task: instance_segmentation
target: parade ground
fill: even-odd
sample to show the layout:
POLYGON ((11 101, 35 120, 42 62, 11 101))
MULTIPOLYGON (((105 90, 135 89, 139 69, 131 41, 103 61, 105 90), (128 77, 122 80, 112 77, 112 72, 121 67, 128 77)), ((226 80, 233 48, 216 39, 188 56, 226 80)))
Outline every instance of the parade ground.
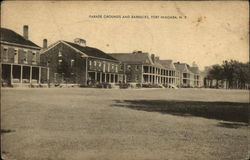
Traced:
POLYGON ((216 160, 226 160, 230 159, 245 160, 249 158, 249 124, 249 91, 243 90, 201 89, 107 89, 82 88, 3 88, 1 91, 1 150, 2 158, 6 160, 123 160, 216 160))

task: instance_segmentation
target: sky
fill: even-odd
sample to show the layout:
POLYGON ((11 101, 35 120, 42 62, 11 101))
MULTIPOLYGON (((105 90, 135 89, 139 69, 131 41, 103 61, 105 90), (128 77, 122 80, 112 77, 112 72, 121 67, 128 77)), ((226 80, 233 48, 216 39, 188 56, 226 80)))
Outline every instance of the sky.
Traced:
POLYGON ((205 1, 188 2, 180 1, 176 2, 164 1, 158 2, 154 1, 120 2, 115 1, 111 2, 105 2, 101 1, 97 2, 69 1, 5 1, 1 3, 1 27, 8 28, 22 35, 23 31, 23 25, 29 25, 29 39, 41 47, 44 38, 48 39, 49 46, 59 40, 64 40, 73 42, 74 38, 81 38, 86 40, 88 46, 97 48, 107 53, 130 53, 137 50, 154 54, 162 59, 171 59, 175 62, 181 62, 191 64, 194 62, 202 69, 206 66, 217 64, 221 64, 223 60, 234 59, 243 62, 249 61, 249 6, 247 1, 205 1), (132 18, 132 16, 148 16, 148 18, 132 18), (109 15, 114 16, 118 16, 118 18, 104 18, 109 15), (94 18, 92 17, 100 14, 103 18, 94 18), (119 18, 119 16, 130 16, 130 18, 119 18), (178 18, 168 18, 174 16, 178 18), (150 16, 159 16, 158 18, 150 16), (181 20, 178 16, 182 16, 181 20))

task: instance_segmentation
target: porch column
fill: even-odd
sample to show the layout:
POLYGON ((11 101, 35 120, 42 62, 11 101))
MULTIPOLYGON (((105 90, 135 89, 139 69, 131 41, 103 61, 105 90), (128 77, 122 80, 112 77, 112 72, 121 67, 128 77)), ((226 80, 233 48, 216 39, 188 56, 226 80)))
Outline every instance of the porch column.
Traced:
POLYGON ((95 72, 95 82, 97 79, 97 72, 95 72))
POLYGON ((115 74, 113 74, 113 83, 115 83, 115 74))
POLYGON ((156 67, 154 67, 154 83, 156 83, 156 67))
POLYGON ((11 86, 13 83, 13 64, 11 64, 11 71, 9 72, 11 72, 10 76, 11 80, 11 86))
POLYGON ((109 72, 109 83, 111 83, 111 74, 109 72))
POLYGON ((102 83, 102 72, 100 72, 100 83, 102 83))
POLYGON ((49 82, 49 68, 47 68, 47 82, 49 82))
POLYGON ((39 75, 38 82, 40 85, 41 81, 41 67, 39 67, 39 75))
POLYGON ((30 84, 32 81, 32 66, 30 66, 30 84))
POLYGON ((106 77, 106 73, 104 73, 104 82, 106 83, 107 82, 106 77))
POLYGON ((21 65, 21 68, 20 79, 21 85, 23 81, 23 65, 21 65))

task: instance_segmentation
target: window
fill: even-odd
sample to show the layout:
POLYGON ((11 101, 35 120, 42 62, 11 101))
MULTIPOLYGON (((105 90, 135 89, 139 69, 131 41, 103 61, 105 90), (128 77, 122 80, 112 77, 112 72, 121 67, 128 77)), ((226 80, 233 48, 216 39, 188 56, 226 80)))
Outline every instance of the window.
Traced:
POLYGON ((16 48, 14 51, 14 63, 18 63, 18 52, 16 48))
POLYGON ((96 61, 94 61, 94 66, 96 66, 96 61))
POLYGON ((131 65, 127 65, 127 70, 131 71, 129 70, 131 70, 131 65))
POLYGON ((112 63, 111 67, 112 71, 114 69, 114 65, 112 63))
POLYGON ((104 61, 103 66, 103 72, 105 72, 106 67, 106 63, 104 61))
POLYGON ((110 72, 110 64, 108 62, 107 65, 108 72, 110 72))
POLYGON ((118 72, 118 65, 115 65, 115 72, 118 72))
POLYGON ((58 57, 62 57, 62 52, 60 51, 59 50, 58 57))
POLYGON ((62 60, 60 59, 58 61, 60 66, 62 64, 62 60))
POLYGON ((100 62, 98 62, 98 66, 101 67, 102 65, 102 63, 100 62))
POLYGON ((136 71, 138 71, 139 70, 139 66, 137 64, 135 67, 136 71))
POLYGON ((72 68, 74 65, 75 60, 73 59, 71 59, 71 64, 70 62, 72 68))
POLYGON ((4 61, 8 61, 8 50, 9 49, 5 48, 3 50, 3 59, 4 61))
POLYGON ((36 63, 36 53, 33 52, 32 55, 32 62, 33 64, 36 63))
POLYGON ((119 66, 120 70, 123 70, 123 64, 120 64, 119 66))
POLYGON ((92 64, 92 61, 90 59, 89 61, 89 66, 93 65, 92 64))
POLYGON ((28 53, 25 51, 24 50, 24 54, 23 63, 27 64, 28 53))

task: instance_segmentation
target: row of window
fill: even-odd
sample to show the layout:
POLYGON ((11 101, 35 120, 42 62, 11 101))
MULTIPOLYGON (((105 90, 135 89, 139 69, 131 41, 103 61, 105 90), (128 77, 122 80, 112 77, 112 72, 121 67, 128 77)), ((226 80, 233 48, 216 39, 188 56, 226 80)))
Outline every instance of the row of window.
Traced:
MULTIPOLYGON (((75 61, 76 60, 72 59, 70 61, 70 66, 73 67, 74 67, 75 61)), ((61 59, 59 59, 58 62, 59 65, 62 65, 63 60, 61 59)), ((47 65, 48 66, 50 62, 48 60, 47 65)))
POLYGON ((111 68, 111 70, 115 70, 115 72, 118 72, 118 65, 117 64, 113 64, 106 62, 106 63, 102 63, 101 61, 91 60, 89 60, 89 66, 91 67, 95 66, 93 67, 97 67, 101 68, 101 66, 103 70, 105 73, 106 67, 106 65, 104 64, 107 64, 107 70, 109 73, 111 68))
MULTIPOLYGON (((3 56, 2 54, 3 58, 3 61, 8 61, 10 57, 9 58, 8 52, 8 48, 4 48, 3 51, 3 56)), ((28 51, 25 51, 24 49, 24 56, 20 58, 22 58, 22 62, 26 64, 28 63, 28 51)), ((14 49, 14 63, 18 63, 19 58, 18 55, 18 50, 16 49, 14 49)), ((39 53, 32 52, 32 62, 33 64, 37 63, 37 56, 38 56, 40 55, 36 55, 39 53)))

